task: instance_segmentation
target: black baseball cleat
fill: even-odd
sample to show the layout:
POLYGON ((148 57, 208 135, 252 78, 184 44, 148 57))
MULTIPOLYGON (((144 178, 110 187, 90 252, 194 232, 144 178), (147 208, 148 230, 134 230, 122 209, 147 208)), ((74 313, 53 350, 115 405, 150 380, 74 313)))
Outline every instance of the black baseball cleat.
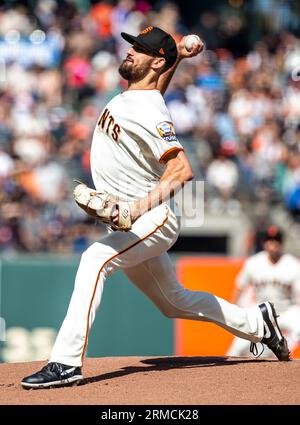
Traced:
POLYGON ((41 388, 45 388, 68 385, 69 384, 76 384, 84 379, 80 367, 70 366, 55 362, 50 362, 38 372, 29 376, 24 378, 21 382, 21 385, 26 389, 34 388, 36 389, 41 388))
POLYGON ((282 334, 277 321, 278 316, 276 312, 273 304, 269 302, 265 302, 259 305, 260 310, 261 310, 264 322, 264 336, 261 341, 261 343, 265 344, 275 355, 280 361, 290 361, 290 354, 286 340, 282 334))

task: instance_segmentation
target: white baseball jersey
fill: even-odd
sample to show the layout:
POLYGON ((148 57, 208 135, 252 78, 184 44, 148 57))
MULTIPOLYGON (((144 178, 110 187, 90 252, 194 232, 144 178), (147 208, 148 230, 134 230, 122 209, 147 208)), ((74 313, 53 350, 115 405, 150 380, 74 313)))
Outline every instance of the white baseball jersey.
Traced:
POLYGON ((270 261, 267 252, 263 251, 246 260, 242 269, 237 278, 237 287, 242 290, 248 285, 252 286, 256 295, 256 302, 260 303, 268 300, 275 303, 277 309, 282 312, 288 307, 297 303, 297 298, 300 294, 300 262, 296 258, 289 254, 284 254, 277 263, 274 264, 270 261))
POLYGON ((163 162, 164 157, 173 150, 184 150, 177 139, 170 114, 159 90, 129 90, 114 97, 106 106, 99 119, 94 132, 91 151, 91 172, 96 189, 103 189, 107 192, 119 196, 122 200, 132 201, 147 195, 157 184, 165 169, 163 162))
MULTIPOLYGON (((51 354, 50 361, 72 366, 81 366, 86 351, 89 332, 100 304, 106 278, 112 273, 118 270, 123 270, 134 285, 138 288, 168 317, 212 322, 222 326, 234 334, 254 342, 260 341, 263 335, 263 320, 261 312, 257 306, 247 309, 240 308, 206 292, 187 290, 178 282, 171 262, 166 251, 175 243, 180 229, 179 220, 167 203, 162 203, 139 217, 133 224, 129 232, 110 232, 97 242, 93 243, 82 255, 76 277, 74 289, 66 317, 61 327, 51 354)), ((169 152, 183 150, 176 137, 170 115, 159 90, 130 90, 117 96, 109 102, 100 117, 94 133, 91 152, 91 171, 96 189, 102 189, 129 201, 147 195, 157 184, 164 171, 163 159, 169 152)))

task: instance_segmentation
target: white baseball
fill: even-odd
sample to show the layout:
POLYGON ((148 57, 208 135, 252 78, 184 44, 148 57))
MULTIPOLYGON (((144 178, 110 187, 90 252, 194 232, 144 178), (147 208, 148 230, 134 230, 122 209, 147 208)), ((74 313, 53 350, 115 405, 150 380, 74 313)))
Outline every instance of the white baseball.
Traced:
POLYGON ((199 36, 193 34, 191 35, 185 36, 185 44, 184 44, 187 51, 191 51, 194 43, 195 44, 200 45, 201 41, 199 37, 199 36))

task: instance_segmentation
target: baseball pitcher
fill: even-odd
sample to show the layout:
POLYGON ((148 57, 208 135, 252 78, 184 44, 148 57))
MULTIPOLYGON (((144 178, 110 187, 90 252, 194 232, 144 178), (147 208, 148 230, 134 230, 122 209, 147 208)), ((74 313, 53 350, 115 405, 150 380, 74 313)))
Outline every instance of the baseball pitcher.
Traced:
POLYGON ((177 45, 171 35, 156 27, 146 27, 137 37, 123 32, 122 37, 131 45, 126 56, 119 69, 121 76, 129 82, 127 90, 113 98, 100 114, 94 133, 91 150, 91 169, 95 190, 80 183, 74 190, 75 200, 82 209, 106 223, 107 236, 93 244, 82 254, 69 307, 53 348, 49 362, 43 369, 23 379, 21 384, 25 388, 42 388, 77 383, 83 379, 82 370, 89 332, 100 304, 106 278, 117 270, 122 269, 133 283, 168 317, 212 322, 226 329, 230 332, 253 343, 262 341, 274 351, 279 360, 289 360, 289 353, 287 344, 278 326, 274 306, 268 302, 246 309, 241 308, 211 294, 203 292, 195 292, 185 289, 178 281, 166 251, 175 243, 180 230, 178 220, 166 201, 181 189, 184 184, 193 178, 192 169, 181 145, 176 136, 172 119, 162 96, 165 92, 177 66, 181 61, 199 54, 203 48, 203 42, 193 43, 192 48, 187 50, 184 37, 177 45))

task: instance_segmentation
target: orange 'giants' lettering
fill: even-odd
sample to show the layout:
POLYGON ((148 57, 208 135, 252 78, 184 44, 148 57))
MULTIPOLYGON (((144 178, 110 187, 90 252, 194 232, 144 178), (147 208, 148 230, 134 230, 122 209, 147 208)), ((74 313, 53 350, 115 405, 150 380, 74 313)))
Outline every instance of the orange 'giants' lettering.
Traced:
POLYGON ((117 124, 115 124, 113 128, 112 137, 115 141, 118 141, 118 139, 120 132, 121 129, 119 125, 117 124))
POLYGON ((109 135, 110 135, 117 143, 120 132, 121 129, 119 125, 115 123, 115 121, 113 117, 108 109, 105 109, 100 118, 98 122, 98 127, 104 130, 105 126, 106 126, 105 132, 109 135), (110 129, 111 127, 112 125, 112 129, 110 129))
POLYGON ((101 128, 104 129, 104 126, 107 119, 110 113, 108 109, 105 109, 100 118, 98 122, 98 123, 99 128, 101 124, 101 128))
POLYGON ((109 119, 109 121, 106 131, 107 135, 111 124, 114 123, 114 119, 110 114, 109 119))

